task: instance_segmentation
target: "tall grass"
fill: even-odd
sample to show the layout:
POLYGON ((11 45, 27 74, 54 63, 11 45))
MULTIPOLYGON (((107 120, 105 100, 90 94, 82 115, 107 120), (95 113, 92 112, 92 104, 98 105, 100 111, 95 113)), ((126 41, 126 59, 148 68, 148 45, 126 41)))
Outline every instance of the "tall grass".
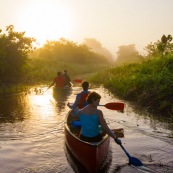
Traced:
POLYGON ((173 115, 173 55, 169 55, 162 57, 156 57, 152 59, 145 61, 141 64, 131 64, 113 68, 104 70, 106 71, 98 73, 90 78, 90 81, 95 83, 100 84, 107 88, 121 97, 128 100, 135 100, 139 104, 146 106, 159 113, 163 113, 173 115))

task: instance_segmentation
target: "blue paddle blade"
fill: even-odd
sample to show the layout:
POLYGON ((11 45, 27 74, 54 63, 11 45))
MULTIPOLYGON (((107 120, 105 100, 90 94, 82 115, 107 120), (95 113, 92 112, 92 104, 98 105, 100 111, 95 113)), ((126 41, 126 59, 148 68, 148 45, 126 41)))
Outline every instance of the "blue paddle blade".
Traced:
POLYGON ((143 163, 138 159, 134 157, 131 157, 130 155, 122 145, 121 143, 120 145, 121 147, 124 151, 129 159, 129 164, 136 166, 143 166, 143 163))
POLYGON ((143 163, 138 159, 134 157, 129 157, 129 164, 136 166, 143 166, 143 163))

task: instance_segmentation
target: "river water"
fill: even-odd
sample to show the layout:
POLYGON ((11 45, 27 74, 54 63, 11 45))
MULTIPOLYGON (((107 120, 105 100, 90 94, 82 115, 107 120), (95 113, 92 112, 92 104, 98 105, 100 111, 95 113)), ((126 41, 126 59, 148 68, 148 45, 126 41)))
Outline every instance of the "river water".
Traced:
MULTIPOLYGON (((64 139, 64 127, 65 117, 69 109, 66 105, 68 101, 71 103, 75 100, 76 95, 82 88, 74 86, 72 90, 68 90, 60 95, 53 94, 53 90, 51 88, 43 94, 41 94, 43 90, 46 90, 46 87, 36 88, 31 88, 30 92, 19 94, 6 96, 0 99, 0 173, 70 173, 79 172, 83 173, 83 171, 71 156, 66 147, 64 139)), ((154 117, 145 111, 140 111, 135 109, 135 106, 125 101, 125 109, 124 113, 110 110, 104 107, 99 107, 104 113, 105 118, 108 124, 111 129, 123 128, 125 137, 121 139, 124 146, 131 156, 135 157, 141 160, 144 165, 142 168, 138 168, 128 165, 128 159, 123 150, 111 139, 110 150, 107 158, 105 162, 105 168, 100 172, 114 173, 136 173, 140 172, 173 173, 173 128, 162 118, 154 117)), ((112 95, 106 90, 102 88, 92 88, 91 90, 100 93, 102 97, 100 104, 104 104, 109 102, 122 101, 112 95)))

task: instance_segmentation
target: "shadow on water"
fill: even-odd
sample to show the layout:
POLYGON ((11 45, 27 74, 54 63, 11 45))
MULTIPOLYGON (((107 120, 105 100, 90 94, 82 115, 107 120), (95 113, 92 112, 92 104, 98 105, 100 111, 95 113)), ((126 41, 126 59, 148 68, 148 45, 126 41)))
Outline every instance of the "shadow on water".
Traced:
POLYGON ((56 106, 60 112, 64 109, 65 109, 66 105, 66 102, 68 98, 72 93, 72 88, 60 89, 58 89, 54 87, 53 90, 53 91, 52 95, 56 102, 56 106))
POLYGON ((67 100, 68 96, 70 96, 72 93, 72 88, 60 89, 58 89, 54 87, 53 90, 53 95, 54 99, 58 102, 65 102, 67 100))
POLYGON ((24 112, 29 109, 29 105, 27 103, 27 97, 23 94, 14 94, 16 95, 11 95, 4 97, 0 99, 0 108, 1 112, 0 113, 0 123, 13 123, 17 121, 23 121, 25 119, 24 112))

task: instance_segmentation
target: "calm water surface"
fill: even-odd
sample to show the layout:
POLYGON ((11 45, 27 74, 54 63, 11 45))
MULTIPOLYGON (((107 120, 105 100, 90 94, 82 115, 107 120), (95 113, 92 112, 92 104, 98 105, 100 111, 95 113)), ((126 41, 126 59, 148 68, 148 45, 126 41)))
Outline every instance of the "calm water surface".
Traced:
MULTIPOLYGON (((42 86, 41 90, 36 90, 33 88, 30 92, 22 94, 7 96, 0 98, 0 173, 65 173, 84 172, 81 168, 75 161, 68 151, 65 144, 64 137, 64 125, 65 117, 69 109, 66 105, 69 102, 73 102, 77 93, 82 89, 79 87, 75 87, 71 90, 64 92, 59 95, 53 94, 53 91, 50 89, 42 95, 40 91, 47 89, 42 86)), ((109 110, 104 107, 100 107, 104 113, 105 118, 111 129, 123 128, 125 133, 125 138, 122 138, 123 145, 130 154, 130 155, 139 159, 143 162, 145 167, 138 169, 128 165, 128 158, 120 147, 111 139, 111 145, 109 154, 105 162, 105 168, 100 172, 114 173, 136 173, 140 172, 173 173, 173 131, 171 126, 167 124, 163 117, 155 118, 144 111, 140 112, 134 111, 134 106, 125 102, 126 105, 124 113, 109 110)), ((102 95, 101 104, 116 101, 122 101, 111 95, 104 88, 96 88, 91 89, 98 92, 102 95)))

